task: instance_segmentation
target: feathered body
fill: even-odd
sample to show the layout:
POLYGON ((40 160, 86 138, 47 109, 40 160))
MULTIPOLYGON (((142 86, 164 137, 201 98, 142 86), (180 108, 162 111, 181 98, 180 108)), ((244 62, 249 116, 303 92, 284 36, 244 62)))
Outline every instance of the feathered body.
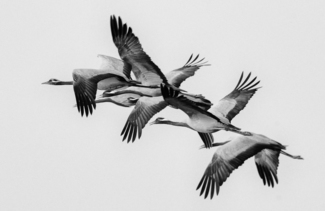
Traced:
POLYGON ((279 162, 279 154, 281 153, 295 159, 303 159, 299 156, 294 156, 282 151, 286 149, 286 147, 280 143, 269 138, 263 135, 257 134, 250 132, 252 136, 237 135, 230 137, 228 141, 221 143, 214 143, 213 146, 219 146, 214 154, 210 163, 207 167, 200 182, 199 183, 197 189, 201 189, 200 196, 205 192, 205 199, 210 194, 211 200, 215 193, 218 194, 221 186, 227 179, 233 171, 243 164, 246 160, 255 155, 255 162, 260 176, 263 180, 264 184, 268 183, 269 186, 274 186, 274 180, 278 183, 277 170, 279 162))

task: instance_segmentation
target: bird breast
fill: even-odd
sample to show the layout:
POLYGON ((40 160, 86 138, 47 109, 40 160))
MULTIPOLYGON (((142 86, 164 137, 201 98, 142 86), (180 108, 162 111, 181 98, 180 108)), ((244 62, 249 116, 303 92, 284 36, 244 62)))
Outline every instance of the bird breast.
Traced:
POLYGON ((194 130, 198 132, 205 133, 211 133, 215 132, 221 128, 224 128, 224 125, 220 123, 219 123, 214 119, 208 116, 199 114, 197 115, 192 115, 188 121, 187 122, 188 125, 194 130))

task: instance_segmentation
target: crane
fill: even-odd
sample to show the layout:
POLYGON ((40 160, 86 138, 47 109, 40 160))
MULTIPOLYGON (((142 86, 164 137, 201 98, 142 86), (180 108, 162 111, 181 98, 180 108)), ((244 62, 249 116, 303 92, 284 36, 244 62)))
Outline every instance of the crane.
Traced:
POLYGON ((283 151, 287 148, 280 143, 269 138, 263 135, 251 132, 250 136, 237 135, 233 136, 227 141, 219 143, 213 143, 212 147, 220 146, 214 154, 212 160, 206 169, 197 187, 197 190, 201 188, 200 196, 205 192, 205 198, 210 194, 211 200, 216 192, 217 196, 221 186, 235 169, 242 165, 246 160, 255 155, 255 161, 258 172, 263 181, 264 185, 268 184, 268 186, 274 186, 274 179, 278 184, 277 170, 279 163, 279 157, 280 153, 295 159, 304 159, 300 156, 295 156, 283 151))
MULTIPOLYGON (((144 88, 130 87, 126 89, 125 88, 124 92, 136 89, 142 93, 142 96, 138 95, 138 98, 131 98, 135 104, 135 106, 128 118, 126 123, 122 131, 121 135, 123 135, 123 141, 127 139, 128 144, 132 140, 133 143, 137 135, 139 139, 142 134, 142 130, 150 119, 157 113, 164 109, 168 104, 166 103, 161 95, 161 90, 159 89, 155 95, 150 96, 145 96, 145 94, 151 94, 146 91, 145 90, 143 94, 140 89, 146 89, 144 88)), ((197 70, 201 67, 207 65, 201 61, 195 62, 198 56, 192 60, 192 55, 187 63, 181 68, 169 72, 165 75, 171 85, 176 86, 180 86, 180 84, 188 78, 194 75, 197 70)), ((202 96, 190 95, 185 95, 182 93, 181 95, 185 98, 193 101, 196 105, 205 110, 209 109, 213 105, 210 101, 206 99, 202 96)))
MULTIPOLYGON (((123 23, 119 16, 118 20, 115 16, 111 16, 110 22, 113 41, 118 50, 120 57, 124 63, 123 72, 128 75, 132 71, 135 76, 137 81, 141 82, 141 84, 151 86, 163 83, 172 88, 178 91, 185 91, 179 88, 180 84, 189 76, 185 77, 183 76, 175 82, 173 83, 167 79, 160 69, 150 58, 143 49, 138 39, 134 34, 131 27, 128 27, 126 23, 123 23)), ((125 125, 121 133, 123 140, 128 139, 128 144, 131 139, 133 143, 138 133, 138 138, 140 138, 144 127, 153 115, 157 113, 167 106, 162 97, 161 96, 161 91, 159 88, 155 89, 151 89, 136 87, 131 87, 119 92, 122 93, 126 93, 131 90, 138 91, 152 97, 144 96, 138 97, 135 107, 129 116, 125 125)), ((187 93, 181 93, 184 97, 188 98, 197 103, 197 105, 202 106, 209 109, 211 105, 210 101, 206 100, 202 95, 195 95, 187 93)), ((197 61, 198 56, 192 60, 192 55, 186 65, 194 67, 191 76, 200 67, 205 64, 200 63, 203 59, 197 61)))
POLYGON ((95 101, 97 89, 101 90, 110 91, 123 87, 135 86, 140 87, 153 88, 157 88, 158 86, 141 85, 141 82, 136 81, 131 79, 131 75, 126 75, 122 72, 123 68, 123 63, 119 60, 115 58, 101 55, 97 56, 103 59, 104 61, 100 69, 75 69, 73 72, 73 81, 61 81, 57 79, 53 78, 46 82, 41 84, 58 85, 73 85, 75 95, 78 109, 82 116, 85 113, 87 117, 89 113, 92 114, 92 110, 96 108, 96 103, 95 101))
MULTIPOLYGON (((190 101, 186 99, 181 96, 177 97, 179 91, 175 91, 165 86, 161 88, 166 91, 163 92, 166 101, 171 104, 175 108, 179 108, 185 112, 189 117, 189 119, 179 122, 170 121, 163 118, 159 117, 154 121, 150 123, 151 125, 156 124, 165 124, 177 126, 185 127, 189 128, 198 132, 201 138, 204 143, 210 143, 210 147, 214 141, 211 133, 216 132, 223 128, 226 129, 233 129, 227 127, 227 124, 230 124, 231 120, 244 108, 251 98, 259 88, 259 87, 256 88, 260 81, 254 82, 256 81, 256 77, 249 81, 251 73, 243 80, 244 73, 242 73, 236 86, 230 93, 223 98, 215 105, 207 111, 201 109, 195 105, 190 101)), ((209 144, 205 144, 206 146, 209 144)))

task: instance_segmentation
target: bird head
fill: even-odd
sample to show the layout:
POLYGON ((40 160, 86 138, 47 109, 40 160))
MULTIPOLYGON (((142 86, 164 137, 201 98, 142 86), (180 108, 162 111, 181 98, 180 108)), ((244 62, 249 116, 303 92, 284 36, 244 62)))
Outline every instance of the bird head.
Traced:
POLYGON ((49 79, 51 80, 41 83, 43 84, 56 85, 60 85, 61 81, 57 79, 53 78, 49 79))
POLYGON ((158 117, 158 118, 150 123, 150 125, 158 124, 162 124, 160 123, 165 119, 162 117, 158 117))
POLYGON ((137 102, 139 99, 140 98, 129 97, 127 98, 130 103, 137 103, 137 102))

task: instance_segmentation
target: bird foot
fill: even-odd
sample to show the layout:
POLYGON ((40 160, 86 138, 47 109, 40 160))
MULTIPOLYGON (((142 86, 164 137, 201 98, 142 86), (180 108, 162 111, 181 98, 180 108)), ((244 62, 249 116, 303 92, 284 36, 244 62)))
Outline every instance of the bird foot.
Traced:
POLYGON ((303 158, 302 157, 298 155, 299 156, 292 155, 282 150, 281 149, 281 153, 294 159, 299 159, 303 160, 303 158))

